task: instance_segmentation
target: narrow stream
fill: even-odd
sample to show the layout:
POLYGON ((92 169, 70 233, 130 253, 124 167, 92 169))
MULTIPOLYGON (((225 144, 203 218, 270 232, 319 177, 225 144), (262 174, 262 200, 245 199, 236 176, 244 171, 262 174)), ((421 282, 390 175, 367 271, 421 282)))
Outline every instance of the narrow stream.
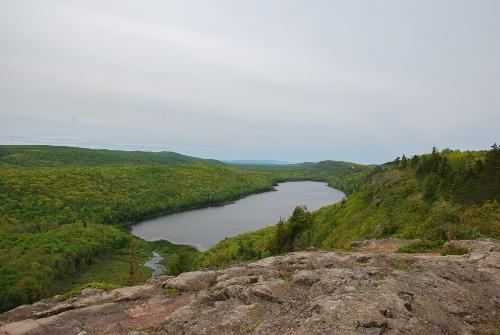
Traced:
POLYGON ((165 269, 165 268, 160 262, 163 258, 156 250, 152 252, 152 258, 147 261, 146 261, 144 265, 149 268, 152 269, 152 277, 156 277, 162 275, 165 269))

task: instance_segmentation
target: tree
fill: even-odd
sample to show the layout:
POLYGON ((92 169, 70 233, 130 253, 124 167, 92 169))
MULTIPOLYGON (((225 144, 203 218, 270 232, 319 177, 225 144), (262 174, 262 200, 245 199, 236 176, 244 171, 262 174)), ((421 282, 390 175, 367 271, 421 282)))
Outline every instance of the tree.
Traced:
POLYGON ((427 202, 431 203, 437 200, 438 199, 439 181, 438 176, 434 173, 432 173, 428 176, 427 176, 423 183, 424 191, 423 197, 427 202))
POLYGON ((272 239, 271 240, 267 249, 273 254, 277 254, 281 253, 286 243, 288 233, 287 232, 287 227, 285 226, 285 222, 281 217, 279 222, 278 222, 276 231, 272 239))
POLYGON ((419 161, 419 157, 418 155, 414 155, 414 157, 413 155, 410 161, 410 167, 412 168, 416 168, 417 165, 419 161))
POLYGON ((484 169, 482 179, 483 188, 485 191, 485 196, 487 200, 500 200, 500 148, 496 143, 491 146, 491 150, 487 152, 484 165, 484 169))
POLYGON ((133 239, 130 243, 130 247, 129 266, 129 276, 128 281, 129 285, 134 285, 138 283, 138 263, 136 245, 134 240, 133 239))
POLYGON ((257 258, 257 255, 254 249, 253 250, 253 245, 252 241, 245 241, 239 240, 237 241, 238 247, 238 257, 244 260, 249 260, 257 258))
POLYGON ((312 223, 312 215, 305 206, 296 206, 292 215, 286 222, 282 220, 278 223, 276 231, 274 236, 271 240, 268 249, 273 254, 278 254, 300 249, 301 245, 300 244, 299 238, 302 232, 308 228, 312 223))
POLYGON ((195 256, 194 252, 184 247, 179 250, 175 256, 167 260, 166 270, 169 275, 178 275, 184 272, 191 271, 196 268, 196 263, 195 256))
POLYGON ((408 161, 407 157, 403 154, 401 159, 401 163, 400 164, 401 168, 405 169, 408 165, 408 161))

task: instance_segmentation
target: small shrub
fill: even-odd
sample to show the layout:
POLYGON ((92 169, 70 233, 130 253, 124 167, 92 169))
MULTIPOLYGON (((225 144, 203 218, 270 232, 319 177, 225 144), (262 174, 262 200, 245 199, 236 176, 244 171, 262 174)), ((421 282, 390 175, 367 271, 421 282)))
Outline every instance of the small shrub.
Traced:
POLYGON ((176 255, 170 258, 165 260, 166 270, 167 274, 176 276, 184 272, 192 271, 196 269, 198 265, 196 257, 197 255, 196 251, 187 247, 183 247, 179 249, 176 255))
POLYGON ((179 295, 183 292, 182 291, 176 288, 170 287, 171 288, 166 288, 163 292, 165 295, 170 296, 174 296, 179 295))
POLYGON ((439 240, 419 240, 408 245, 400 248, 396 252, 403 253, 423 253, 440 252, 442 249, 444 242, 445 241, 439 240))
POLYGON ((67 300, 67 299, 79 296, 84 288, 93 288, 100 289, 104 290, 108 292, 112 290, 120 287, 120 286, 108 283, 98 283, 94 282, 92 283, 88 283, 81 286, 73 289, 63 294, 56 296, 56 300, 61 301, 67 300))

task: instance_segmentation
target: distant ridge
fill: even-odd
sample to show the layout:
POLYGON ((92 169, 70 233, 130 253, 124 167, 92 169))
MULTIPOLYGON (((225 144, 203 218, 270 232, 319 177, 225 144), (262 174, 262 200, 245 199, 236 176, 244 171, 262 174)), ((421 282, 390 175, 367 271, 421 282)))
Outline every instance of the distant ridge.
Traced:
POLYGON ((38 145, 0 145, 0 165, 40 167, 69 166, 93 166, 116 165, 129 165, 152 164, 162 165, 167 164, 176 164, 198 162, 221 163, 214 160, 209 160, 188 156, 173 152, 166 151, 158 152, 132 151, 127 151, 104 149, 94 149, 64 146, 38 145))
POLYGON ((296 162, 292 162, 275 160, 223 160, 224 163, 239 165, 284 165, 297 164, 296 162))

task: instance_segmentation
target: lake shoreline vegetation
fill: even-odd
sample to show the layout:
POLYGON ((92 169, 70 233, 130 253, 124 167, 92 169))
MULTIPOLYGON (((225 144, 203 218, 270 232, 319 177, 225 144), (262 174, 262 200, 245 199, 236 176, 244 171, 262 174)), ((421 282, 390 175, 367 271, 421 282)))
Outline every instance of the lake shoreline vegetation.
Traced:
MULTIPOLYGON (((330 250, 348 250, 352 240, 394 237, 432 241, 500 236, 500 166, 499 149, 495 144, 489 151, 462 151, 446 149, 408 158, 403 155, 392 162, 375 166, 333 161, 271 166, 232 165, 212 160, 205 160, 169 152, 153 153, 43 146, 0 146, 0 312, 56 294, 67 292, 73 294, 90 285, 108 288, 127 285, 133 276, 134 282, 144 282, 150 275, 151 271, 142 265, 155 249, 163 256, 169 274, 174 274, 202 268, 219 268, 272 255, 314 247, 330 250), (178 211, 223 204, 251 194, 272 189, 279 182, 300 180, 323 181, 349 195, 343 201, 311 213, 299 205, 290 218, 276 225, 223 240, 205 253, 188 246, 175 245, 166 241, 148 242, 131 236, 126 228, 130 223, 178 211)), ((425 242, 409 250, 437 249, 436 244, 425 242)))
POLYGON ((398 251, 407 253, 424 252, 440 253, 444 255, 466 253, 466 250, 442 247, 446 241, 457 239, 500 238, 500 149, 495 143, 489 151, 462 151, 446 149, 439 152, 435 147, 430 154, 416 155, 408 159, 405 155, 390 162, 375 167, 367 174, 359 178, 349 197, 336 204, 324 207, 313 213, 299 206, 288 220, 279 222, 276 226, 242 234, 222 241, 204 253, 184 249, 181 255, 165 260, 168 273, 175 275, 181 272, 207 268, 219 268, 312 247, 328 250, 350 250, 351 242, 359 240, 396 238, 416 240, 411 244, 398 251))

